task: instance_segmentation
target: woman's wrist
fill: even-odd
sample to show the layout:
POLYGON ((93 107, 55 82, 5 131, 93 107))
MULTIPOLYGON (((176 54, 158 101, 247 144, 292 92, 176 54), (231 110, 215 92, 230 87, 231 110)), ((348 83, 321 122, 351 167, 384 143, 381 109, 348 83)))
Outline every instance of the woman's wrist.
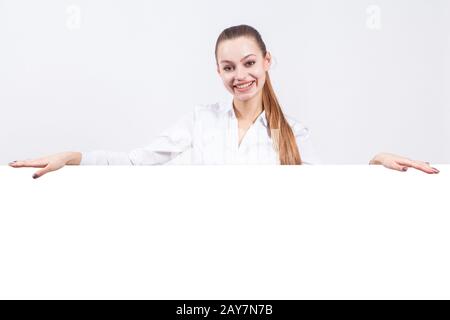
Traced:
POLYGON ((380 159, 380 158, 382 154, 377 154, 371 161, 370 159, 369 165, 381 165, 382 163, 380 159))
POLYGON ((67 159, 68 159, 66 163, 68 165, 80 165, 82 156, 81 152, 68 152, 67 159))

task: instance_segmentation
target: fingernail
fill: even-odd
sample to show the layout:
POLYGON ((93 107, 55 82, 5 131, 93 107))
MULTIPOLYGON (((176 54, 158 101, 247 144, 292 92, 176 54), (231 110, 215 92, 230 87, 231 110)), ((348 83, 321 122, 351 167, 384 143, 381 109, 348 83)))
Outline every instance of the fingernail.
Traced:
POLYGON ((433 172, 439 173, 440 171, 438 169, 434 168, 431 168, 435 171, 433 172))
POLYGON ((13 161, 9 163, 10 165, 16 163, 18 161, 16 160, 14 161, 13 161))
POLYGON ((33 180, 34 179, 38 178, 38 175, 37 174, 33 174, 32 178, 33 176, 33 180))
POLYGON ((405 167, 401 170, 406 171, 409 169, 406 167, 405 167))

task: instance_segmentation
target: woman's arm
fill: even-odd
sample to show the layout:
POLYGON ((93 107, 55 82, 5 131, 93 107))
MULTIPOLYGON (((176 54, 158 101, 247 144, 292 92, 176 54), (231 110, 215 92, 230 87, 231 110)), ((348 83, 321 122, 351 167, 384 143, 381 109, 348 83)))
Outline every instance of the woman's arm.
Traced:
POLYGON ((57 170, 67 165, 154 165, 165 164, 188 149, 192 144, 192 140, 195 112, 195 110, 181 118, 173 125, 155 137, 150 144, 145 147, 135 149, 129 152, 116 152, 100 150, 85 152, 64 152, 36 159, 12 162, 8 165, 15 168, 26 167, 33 167, 44 168, 34 173, 33 178, 35 179, 49 172, 57 170))
POLYGON ((433 167, 431 167, 429 162, 425 162, 416 160, 412 160, 401 156, 390 153, 378 153, 369 163, 369 165, 382 165, 387 168, 400 171, 407 171, 409 167, 411 167, 429 174, 435 174, 439 173, 439 170, 433 167))
POLYGON ((101 150, 82 152, 81 165, 161 165, 167 163, 191 147, 193 138, 193 132, 195 113, 193 112, 187 113, 171 126, 153 138, 148 146, 136 148, 128 152, 120 152, 101 150))

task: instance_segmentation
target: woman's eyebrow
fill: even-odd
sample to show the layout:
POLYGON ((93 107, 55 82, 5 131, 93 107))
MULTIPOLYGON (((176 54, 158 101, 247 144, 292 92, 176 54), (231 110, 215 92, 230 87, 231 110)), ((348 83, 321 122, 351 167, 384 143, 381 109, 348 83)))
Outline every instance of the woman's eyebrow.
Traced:
MULTIPOLYGON (((257 56, 254 54, 250 54, 246 56, 240 60, 241 62, 247 58, 251 56, 257 56)), ((223 60, 219 63, 234 63, 231 61, 227 60, 223 60)))

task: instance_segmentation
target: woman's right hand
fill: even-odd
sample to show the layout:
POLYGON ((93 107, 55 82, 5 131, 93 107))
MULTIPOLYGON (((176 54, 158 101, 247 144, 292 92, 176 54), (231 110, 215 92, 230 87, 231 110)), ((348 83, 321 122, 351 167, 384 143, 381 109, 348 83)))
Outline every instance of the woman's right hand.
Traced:
POLYGON ((43 168, 32 175, 34 179, 38 178, 49 172, 57 170, 67 165, 79 165, 81 161, 81 152, 63 152, 36 159, 30 159, 19 161, 14 161, 8 164, 13 168, 30 167, 43 168))

